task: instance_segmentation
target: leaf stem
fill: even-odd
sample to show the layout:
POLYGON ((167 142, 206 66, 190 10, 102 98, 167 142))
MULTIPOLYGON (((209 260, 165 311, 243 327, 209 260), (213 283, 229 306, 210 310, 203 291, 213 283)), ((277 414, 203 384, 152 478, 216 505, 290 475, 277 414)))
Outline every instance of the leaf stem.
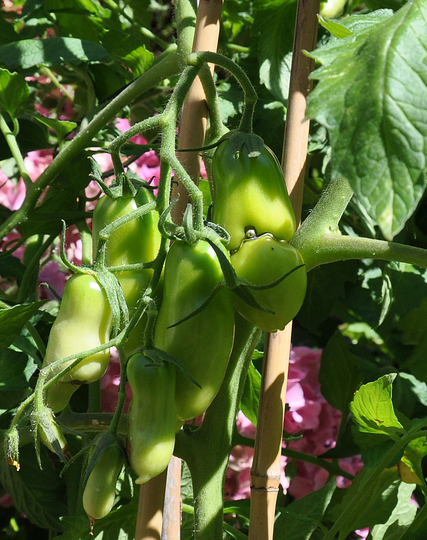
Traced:
POLYGON ((394 242, 368 238, 342 235, 338 228, 338 224, 353 194, 353 190, 345 179, 331 181, 321 198, 311 213, 305 220, 290 243, 300 251, 308 271, 320 265, 343 260, 358 259, 377 259, 402 262, 419 266, 427 269, 427 250, 394 242))
MULTIPOLYGON (((88 123, 71 142, 67 144, 55 158, 50 165, 39 177, 36 181, 27 187, 27 194, 22 207, 11 215, 0 227, 0 237, 4 237, 21 223, 27 220, 28 213, 32 210, 43 191, 69 162, 79 153, 91 144, 93 137, 124 107, 150 88, 165 79, 181 72, 183 61, 181 52, 175 52, 166 56, 159 62, 152 66, 149 70, 127 87, 88 123)), ((2 117, 0 117, 0 127, 2 130, 1 121, 2 117)))
POLYGON ((0 129, 3 134, 11 152, 16 162, 19 171, 22 178, 27 189, 28 190, 33 184, 29 175, 26 168, 22 154, 17 141, 16 134, 9 127, 3 115, 0 113, 0 129))

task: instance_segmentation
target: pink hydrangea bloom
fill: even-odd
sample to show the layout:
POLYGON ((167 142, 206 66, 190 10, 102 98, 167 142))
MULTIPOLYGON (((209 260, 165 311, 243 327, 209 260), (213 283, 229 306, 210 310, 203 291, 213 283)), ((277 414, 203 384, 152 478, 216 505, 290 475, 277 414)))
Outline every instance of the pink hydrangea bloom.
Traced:
MULTIPOLYGON (((109 365, 106 372, 100 381, 101 391, 101 407, 103 412, 114 412, 116 408, 118 400, 118 392, 120 381, 120 364, 117 350, 113 347, 111 350, 111 355, 109 365)), ((124 407, 124 413, 128 410, 131 394, 130 386, 127 384, 126 391, 128 396, 124 407)))
MULTIPOLYGON (((156 186, 158 183, 160 171, 160 165, 159 160, 154 150, 150 150, 143 154, 129 166, 129 169, 140 176, 143 180, 150 181, 152 180, 152 184, 156 186)), ((100 167, 103 172, 112 169, 113 166, 110 154, 106 153, 101 153, 94 156, 100 167)), ((130 120, 124 118, 120 118, 116 120, 116 125, 120 131, 125 132, 131 128, 130 120)), ((132 142, 143 145, 147 144, 147 140, 140 135, 136 135, 129 140, 132 142)))
POLYGON ((25 184, 21 178, 16 186, 0 169, 0 204, 11 210, 16 210, 20 208, 24 200, 26 191, 25 184))
MULTIPOLYGON (((289 409, 285 415, 284 429, 290 433, 302 433, 302 438, 287 444, 289 448, 315 456, 320 455, 335 446, 342 412, 336 410, 327 403, 320 391, 320 384, 318 378, 322 351, 310 349, 306 347, 294 347, 291 352, 286 400, 289 409)), ((326 470, 305 462, 297 462, 297 474, 289 481, 285 473, 289 459, 282 457, 282 488, 298 499, 324 486, 328 478, 328 474, 326 470)), ((250 476, 253 454, 253 449, 245 447, 235 447, 230 457, 230 463, 226 479, 226 496, 230 499, 244 498, 250 495, 247 480, 250 476)), ((244 436, 254 438, 256 430, 250 421, 240 412, 237 419, 237 429, 244 436)), ((360 456, 339 460, 340 467, 355 476, 362 466, 360 456)), ((350 481, 342 477, 337 477, 337 486, 347 487, 350 481)))
POLYGON ((27 171, 32 181, 34 182, 50 164, 53 159, 53 154, 52 150, 36 150, 28 153, 24 159, 24 163, 27 171))
POLYGON ((13 506, 13 502, 11 497, 8 493, 0 497, 0 507, 6 508, 10 508, 13 506))

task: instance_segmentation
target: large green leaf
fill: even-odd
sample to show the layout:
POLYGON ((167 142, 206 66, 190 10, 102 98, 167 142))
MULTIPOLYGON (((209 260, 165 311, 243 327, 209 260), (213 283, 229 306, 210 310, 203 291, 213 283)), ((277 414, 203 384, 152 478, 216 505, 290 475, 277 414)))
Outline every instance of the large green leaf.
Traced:
POLYGON ((397 374, 387 374, 375 381, 364 385, 356 392, 350 407, 353 421, 359 432, 371 434, 386 435, 395 441, 403 432, 403 427, 396 416, 392 401, 392 383, 397 374))
POLYGON ((41 453, 43 470, 39 468, 35 455, 33 445, 26 445, 20 448, 20 460, 21 468, 19 472, 4 459, 0 460, 0 481, 7 491, 11 494, 15 507, 26 515, 32 522, 40 527, 59 531, 63 528, 60 521, 61 517, 66 514, 67 509, 65 495, 64 483, 59 476, 60 468, 54 468, 53 463, 45 450, 41 453))
POLYGON ((427 52, 427 34, 426 30, 427 0, 416 0, 407 4, 392 16, 390 11, 382 11, 366 16, 350 16, 347 26, 354 34, 342 39, 332 38, 327 45, 315 51, 312 56, 323 65, 312 74, 319 82, 309 99, 308 116, 315 119, 328 128, 332 147, 332 173, 334 177, 346 177, 369 214, 379 225, 384 236, 390 239, 400 231, 420 200, 425 188, 427 133, 427 72, 425 68, 425 59, 427 52))
POLYGON ((20 67, 24 69, 30 68, 36 65, 41 64, 51 66, 63 65, 65 63, 70 63, 79 64, 83 62, 99 62, 105 60, 109 57, 109 53, 99 44, 92 42, 74 38, 69 38, 56 37, 47 39, 28 39, 15 42, 0 46, 0 52, 1 64, 11 67, 20 67))
POLYGON ((273 1, 257 0, 255 4, 256 10, 253 31, 258 40, 257 47, 260 66, 260 80, 281 103, 287 103, 292 57, 291 53, 292 49, 295 22, 296 0, 277 0, 273 1))
POLYGON ((0 69, 0 109, 2 108, 6 110, 12 118, 14 117, 19 108, 25 103, 29 96, 29 88, 24 78, 20 75, 16 73, 12 73, 5 69, 0 69))
POLYGON ((35 312, 43 305, 44 301, 40 301, 27 305, 21 304, 13 307, 0 310, 0 351, 6 349, 19 335, 23 327, 35 312))

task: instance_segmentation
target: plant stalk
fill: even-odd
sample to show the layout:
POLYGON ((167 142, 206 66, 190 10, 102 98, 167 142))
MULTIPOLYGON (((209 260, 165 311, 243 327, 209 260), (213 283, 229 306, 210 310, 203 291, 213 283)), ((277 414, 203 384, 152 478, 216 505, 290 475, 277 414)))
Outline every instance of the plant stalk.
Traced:
MULTIPOLYGON (((281 475, 281 453, 287 382, 292 331, 291 321, 282 332, 267 334, 262 379, 254 457, 251 473, 251 502, 249 540, 272 540, 274 533, 275 510, 281 475)), ((297 11, 287 115, 284 142, 282 164, 286 184, 294 210, 297 223, 300 222, 302 205, 309 130, 309 122, 305 120, 306 102, 311 86, 309 75, 313 68, 313 62, 303 54, 303 50, 313 50, 317 40, 317 15, 319 7, 319 0, 299 0, 297 11)))
POLYGON ((235 340, 228 368, 221 388, 217 396, 206 412, 202 425, 197 431, 182 430, 177 435, 175 453, 185 460, 189 466, 193 481, 195 521, 195 540, 217 540, 223 538, 223 486, 230 451, 231 451, 236 418, 247 372, 254 349, 260 334, 259 330, 237 315, 235 340))

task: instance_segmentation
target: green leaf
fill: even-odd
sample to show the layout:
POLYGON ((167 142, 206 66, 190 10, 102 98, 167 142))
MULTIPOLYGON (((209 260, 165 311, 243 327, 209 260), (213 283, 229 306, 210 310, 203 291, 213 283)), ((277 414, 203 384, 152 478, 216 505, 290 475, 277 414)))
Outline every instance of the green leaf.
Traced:
POLYGON ((341 38, 346 37, 352 34, 352 31, 347 28, 343 25, 326 17, 319 15, 318 18, 320 25, 333 35, 333 36, 337 38, 341 38))
POLYGON ((422 462, 423 458, 427 455, 427 447, 425 437, 419 438, 412 441, 405 447, 404 455, 402 461, 409 465, 412 470, 424 484, 424 474, 422 466, 422 462))
POLYGON ((13 307, 0 310, 0 351, 6 349, 19 335, 23 327, 31 317, 44 303, 44 301, 39 301, 28 305, 20 304, 13 307))
POLYGON ((287 103, 292 55, 293 38, 295 22, 296 0, 277 0, 270 2, 259 0, 255 4, 256 10, 253 31, 258 40, 258 55, 260 67, 260 80, 281 103, 287 103))
POLYGON ((83 62, 98 62, 107 60, 110 54, 100 45, 96 43, 80 39, 64 37, 55 37, 47 39, 29 39, 11 43, 0 46, 0 56, 2 64, 11 67, 19 67, 23 69, 27 69, 39 64, 50 66, 56 66, 68 63, 79 64, 83 62))
POLYGON ((15 30, 12 24, 5 20, 4 15, 5 17, 5 11, 0 11, 0 44, 19 40, 20 36, 15 30))
POLYGON ((77 127, 77 123, 69 121, 64 121, 52 118, 48 118, 44 116, 40 115, 34 115, 34 118, 41 123, 52 129, 56 134, 59 140, 62 141, 66 135, 73 131, 77 127))
POLYGON ((386 374, 375 381, 364 385, 355 393, 354 398, 350 406, 353 421, 359 432, 364 433, 386 435, 395 441, 403 431, 403 427, 397 418, 394 409, 392 401, 392 384, 397 374, 386 374))
MULTIPOLYGON (((48 129, 44 126, 32 119, 23 119, 19 118, 19 132, 17 136, 17 140, 19 147, 24 155, 31 151, 51 148, 48 138, 48 129)), ((0 161, 7 159, 12 157, 11 151, 2 132, 0 134, 0 161)), ((12 124, 8 122, 9 127, 13 129, 12 124)))
POLYGON ((27 100, 29 96, 29 89, 28 85, 23 77, 17 73, 12 73, 5 69, 0 69, 0 109, 4 109, 13 119, 16 115, 16 113, 19 109, 27 100))
POLYGON ((257 424, 257 419, 259 404, 261 384, 261 375, 251 361, 245 383, 241 400, 240 407, 244 415, 256 426, 257 424))
MULTIPOLYGON (((129 504, 125 504, 114 510, 105 517, 95 522, 93 530, 93 536, 91 536, 90 528, 90 524, 86 514, 80 514, 76 516, 68 516, 63 518, 62 522, 65 532, 61 535, 54 538, 54 540, 80 540, 86 538, 91 538, 94 540, 134 540, 135 534, 136 519, 138 502, 138 496, 134 496, 129 504)), ((138 489, 136 495, 140 494, 138 489)))
POLYGON ((414 484, 406 484, 402 482, 398 488, 396 505, 393 510, 388 519, 385 523, 379 523, 373 526, 371 530, 372 540, 399 540, 414 520, 417 512, 417 506, 411 499, 414 488, 414 484))
POLYGON ((274 540, 283 540, 287 539, 298 540, 309 540, 312 534, 322 520, 324 514, 336 489, 336 481, 333 477, 324 487, 294 502, 285 508, 278 509, 279 514, 276 520, 275 525, 274 540))
POLYGON ((345 293, 344 284, 349 281, 355 281, 356 277, 357 266, 354 261, 341 262, 333 263, 326 266, 320 266, 309 272, 308 275, 307 293, 302 307, 297 316, 298 322, 310 330, 316 331, 322 321, 326 319, 334 306, 338 298, 344 297, 345 293))
POLYGON ((102 41, 103 46, 110 52, 112 56, 117 58, 120 60, 130 68, 135 78, 143 74, 151 65, 153 58, 153 54, 147 50, 143 44, 133 36, 124 32, 117 30, 110 30, 103 36, 102 41))
POLYGON ((36 371, 39 368, 33 359, 28 359, 27 355, 8 349, 0 353, 0 391, 14 391, 26 388, 29 386, 29 381, 31 377, 36 371))
POLYGON ((321 393, 330 404, 335 408, 346 414, 348 413, 349 404, 354 396, 354 393, 363 380, 363 376, 360 370, 356 357, 350 352, 347 342, 338 330, 329 341, 323 351, 319 376, 319 381, 321 385, 321 393))
MULTIPOLYGON (((407 4, 391 17, 387 10, 367 18, 373 26, 360 28, 348 26, 353 32, 351 36, 341 39, 331 39, 327 45, 316 50, 312 56, 323 65, 312 74, 319 82, 310 98, 307 114, 329 129, 332 150, 332 177, 346 177, 368 213, 379 225, 384 236, 390 240, 400 231, 416 207, 425 189, 427 122, 425 104, 427 100, 427 75, 424 62, 427 48, 427 34, 425 30, 427 7, 425 0, 417 0, 407 4)), ((350 16, 351 20, 368 16, 350 16)))
POLYGON ((3 259, 0 259, 0 275, 3 278, 9 278, 16 279, 19 284, 23 278, 26 268, 18 258, 13 256, 9 256, 3 259))
POLYGON ((68 512, 65 497, 64 482, 59 476, 59 466, 56 470, 46 450, 42 452, 42 459, 43 471, 39 467, 35 455, 33 445, 25 445, 20 448, 20 462, 21 468, 19 472, 4 459, 0 460, 0 482, 11 495, 15 506, 19 511, 24 513, 33 523, 42 528, 56 530, 63 530, 59 519, 68 512))
POLYGON ((392 515, 398 503, 399 489, 401 482, 398 476, 396 467, 383 470, 379 478, 374 482, 366 484, 366 478, 370 471, 366 467, 362 469, 346 492, 340 504, 334 507, 330 517, 335 521, 347 507, 352 505, 352 498, 362 489, 364 489, 364 497, 362 503, 356 507, 353 505, 354 509, 344 522, 340 530, 340 537, 345 538, 348 533, 356 529, 360 529, 368 527, 373 527, 379 523, 385 523, 392 515))
POLYGON ((411 311, 400 320, 398 327, 403 333, 402 338, 402 342, 408 345, 418 345, 424 341, 427 331, 427 298, 425 297, 421 299, 421 304, 416 308, 411 311))

